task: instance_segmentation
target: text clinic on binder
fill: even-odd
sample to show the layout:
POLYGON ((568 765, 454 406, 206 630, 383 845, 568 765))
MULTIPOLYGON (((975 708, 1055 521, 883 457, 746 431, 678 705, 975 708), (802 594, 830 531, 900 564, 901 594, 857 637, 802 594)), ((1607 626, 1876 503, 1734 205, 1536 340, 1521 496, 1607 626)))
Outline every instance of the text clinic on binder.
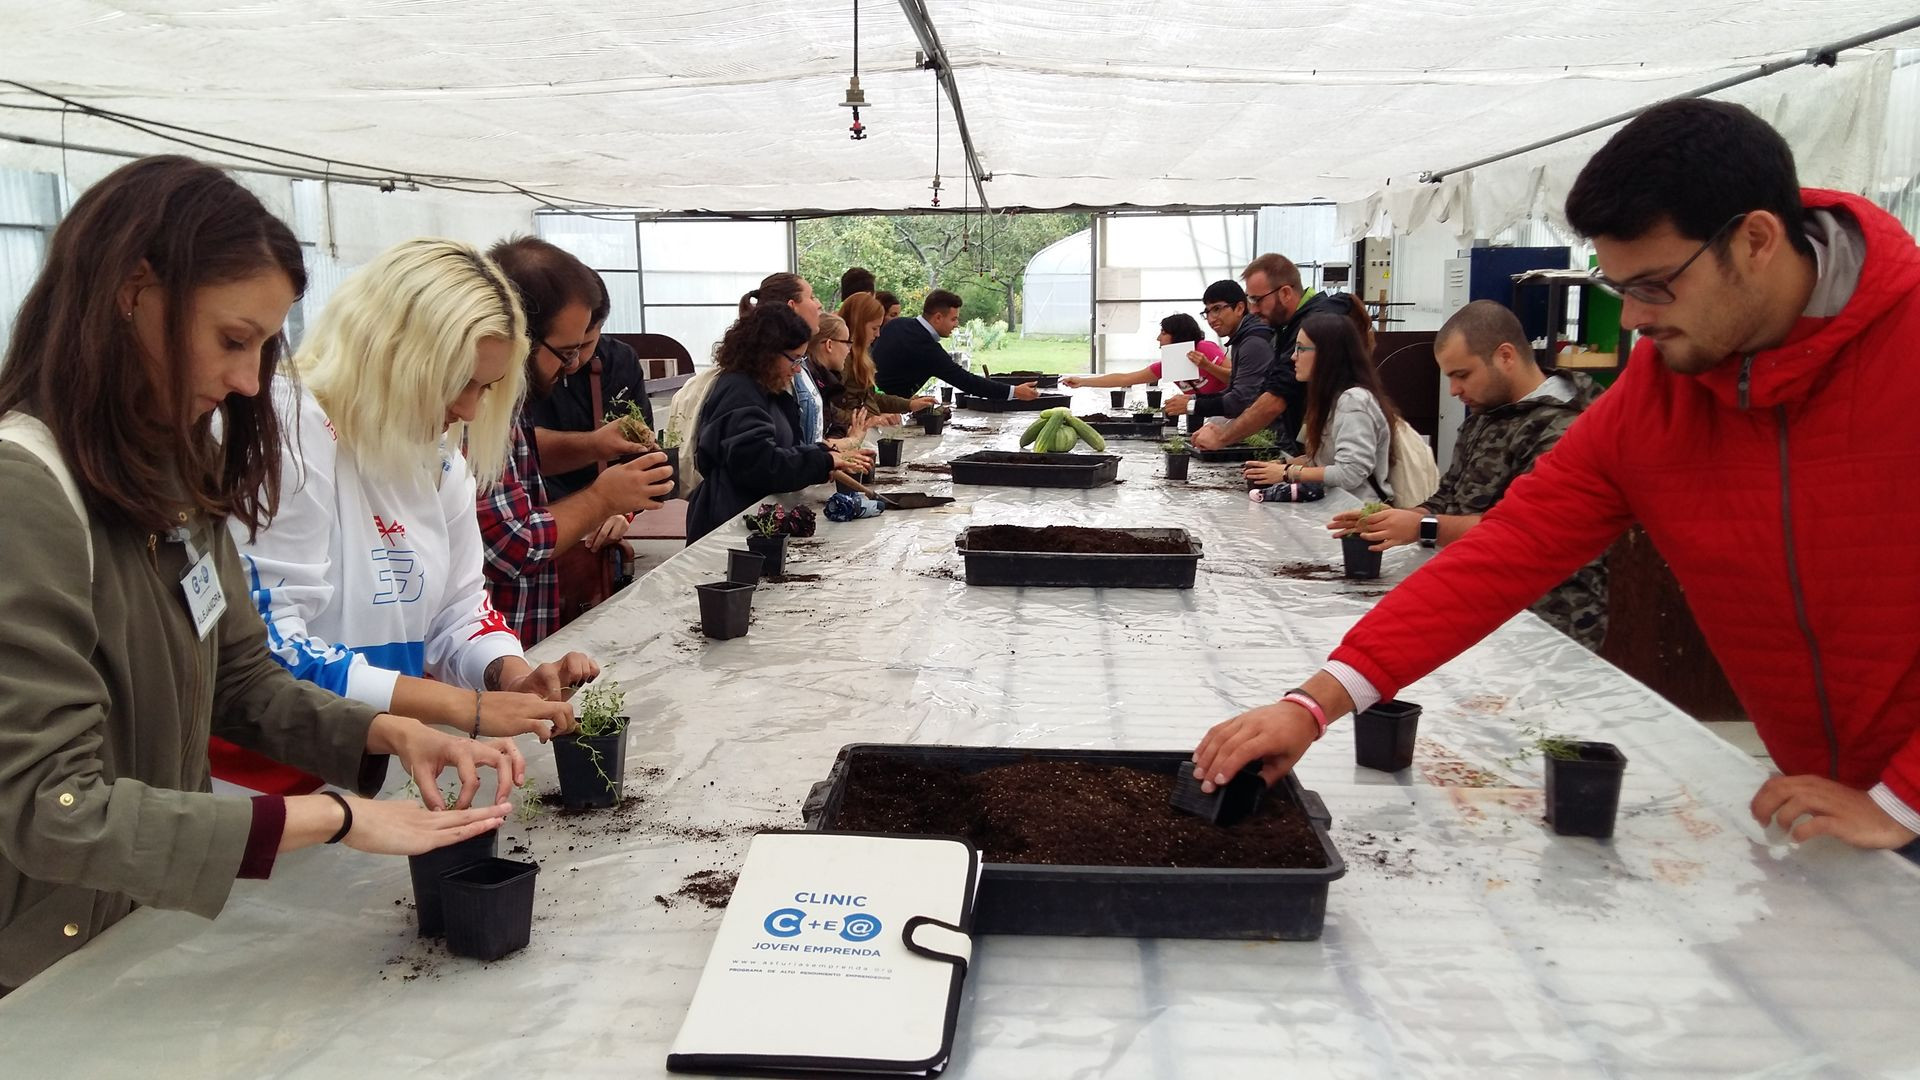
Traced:
POLYGON ((687 1015, 666 1061, 670 1072, 764 1072, 775 1075, 811 1070, 902 1075, 937 1075, 951 1056, 962 987, 971 955, 970 926, 979 865, 973 846, 958 838, 773 831, 755 835, 687 1015))

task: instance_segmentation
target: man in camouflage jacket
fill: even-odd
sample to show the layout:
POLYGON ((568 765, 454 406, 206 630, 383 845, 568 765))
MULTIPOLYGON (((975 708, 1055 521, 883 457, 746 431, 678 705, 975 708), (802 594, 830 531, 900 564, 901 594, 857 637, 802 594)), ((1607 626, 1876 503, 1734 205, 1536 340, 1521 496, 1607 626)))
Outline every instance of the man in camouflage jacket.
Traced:
MULTIPOLYGON (((1453 395, 1468 406, 1470 414, 1458 434, 1451 463, 1436 492, 1418 509, 1377 512, 1369 517, 1360 532, 1380 550, 1420 541, 1422 519, 1437 517, 1437 544, 1442 547, 1465 534, 1560 437, 1600 392, 1600 387, 1580 371, 1541 371, 1519 319, 1497 302, 1476 300, 1451 317, 1435 338, 1435 357, 1453 395)), ((1606 571, 1604 554, 1541 598, 1530 610, 1589 649, 1597 651, 1605 637, 1607 608, 1606 571)), ((1342 531, 1357 522, 1357 511, 1337 516, 1331 527, 1342 531)))

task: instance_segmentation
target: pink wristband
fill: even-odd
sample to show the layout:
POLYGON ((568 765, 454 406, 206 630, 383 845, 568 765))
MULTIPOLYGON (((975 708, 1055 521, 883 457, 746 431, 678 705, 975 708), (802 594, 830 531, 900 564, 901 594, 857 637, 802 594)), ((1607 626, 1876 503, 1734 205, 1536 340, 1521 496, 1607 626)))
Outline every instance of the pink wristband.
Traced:
POLYGON ((1297 688, 1288 692, 1281 700, 1299 705, 1308 711, 1317 724, 1318 729, 1316 740, 1324 735, 1329 725, 1329 721, 1321 705, 1303 690, 1297 688))

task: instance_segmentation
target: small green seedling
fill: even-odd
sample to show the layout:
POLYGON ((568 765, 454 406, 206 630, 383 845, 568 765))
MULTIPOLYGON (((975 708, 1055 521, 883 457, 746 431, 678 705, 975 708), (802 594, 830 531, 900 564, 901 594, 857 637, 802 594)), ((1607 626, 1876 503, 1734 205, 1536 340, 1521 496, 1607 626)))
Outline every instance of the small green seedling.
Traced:
POLYGON ((1369 501, 1360 508, 1359 515, 1355 523, 1355 527, 1342 536, 1357 535, 1360 531, 1360 526, 1369 518, 1375 514, 1390 509, 1389 505, 1376 501, 1369 501))
POLYGON ((1276 449, 1278 445, 1278 440, 1274 431, 1270 428, 1264 428, 1257 431, 1241 440, 1240 445, 1253 449, 1276 449))
POLYGON ((624 692, 614 683, 598 684, 588 685, 576 701, 577 734, 586 737, 597 737, 619 733, 626 726, 622 712, 624 705, 624 692))
POLYGON ((516 790, 516 797, 515 820, 522 823, 529 822, 543 815, 545 811, 539 800, 532 778, 528 777, 516 790))
POLYGON ((1499 760, 1504 767, 1511 767, 1527 760, 1537 753, 1545 757, 1563 760, 1576 760, 1580 757, 1578 740, 1551 732, 1538 723, 1523 723, 1518 730, 1523 742, 1521 748, 1513 754, 1499 760))
MULTIPOLYGON (((616 408, 608 412, 605 418, 607 422, 618 422, 622 436, 628 441, 647 448, 656 448, 656 436, 647 423, 643 410, 638 402, 625 402, 624 408, 616 408)), ((620 404, 620 398, 616 398, 614 404, 620 404)))
POLYGON ((1177 456, 1190 454, 1190 445, 1188 440, 1184 435, 1176 434, 1163 441, 1161 445, 1162 450, 1167 454, 1177 456))

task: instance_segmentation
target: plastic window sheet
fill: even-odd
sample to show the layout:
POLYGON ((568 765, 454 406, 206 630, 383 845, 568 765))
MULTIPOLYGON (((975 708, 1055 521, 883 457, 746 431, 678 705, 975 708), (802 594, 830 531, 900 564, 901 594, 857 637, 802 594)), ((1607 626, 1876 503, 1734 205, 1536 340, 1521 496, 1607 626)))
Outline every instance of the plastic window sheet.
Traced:
MULTIPOLYGON (((659 1076, 720 916, 691 904, 660 905, 694 871, 733 868, 753 827, 798 825, 800 804, 845 743, 860 741, 1163 749, 1190 747, 1209 723, 1272 698, 1316 663, 1377 596, 1426 558, 1412 549, 1388 553, 1381 582, 1311 581, 1339 560, 1321 525, 1342 504, 1252 505, 1226 466, 1195 463, 1190 484, 1167 483, 1152 444, 1118 442, 1122 483, 1090 492, 960 487, 909 468, 910 487, 957 494, 953 506, 834 525, 789 548, 789 573, 821 580, 760 586, 750 635, 725 643, 699 637, 693 585, 718 578, 742 528, 725 525, 533 652, 536 660, 583 648, 629 690, 630 742, 624 827, 552 816, 506 829, 502 850, 542 864, 531 946, 490 966, 450 958, 413 938, 404 865, 336 848, 287 856, 267 883, 242 882, 219 920, 144 910, 0 1003, 9 1070, 24 1075, 440 1076, 512 1062, 519 1075, 659 1076), (961 584, 953 537, 968 523, 1185 526, 1203 538, 1206 559, 1192 591, 991 589, 961 584)), ((1395 777, 1356 769, 1347 724, 1337 724, 1299 768, 1305 785, 1324 795, 1349 872, 1331 887, 1324 937, 1308 944, 994 937, 980 942, 960 1018, 954 1077, 1527 1077, 1903 1075, 1920 1059, 1910 1004, 1920 996, 1920 956, 1910 931, 1920 913, 1920 867, 1822 840, 1791 851, 1753 826, 1744 808, 1763 775, 1753 761, 1525 613, 1404 695, 1426 706, 1415 769, 1395 777), (1539 760, 1511 762, 1524 723, 1617 742, 1629 757, 1617 834, 1611 843, 1554 837, 1541 822, 1539 760)), ((960 412, 942 438, 909 435, 908 464, 1014 443, 1021 419, 960 412)), ((553 787, 550 753, 524 741, 536 785, 553 787)))

